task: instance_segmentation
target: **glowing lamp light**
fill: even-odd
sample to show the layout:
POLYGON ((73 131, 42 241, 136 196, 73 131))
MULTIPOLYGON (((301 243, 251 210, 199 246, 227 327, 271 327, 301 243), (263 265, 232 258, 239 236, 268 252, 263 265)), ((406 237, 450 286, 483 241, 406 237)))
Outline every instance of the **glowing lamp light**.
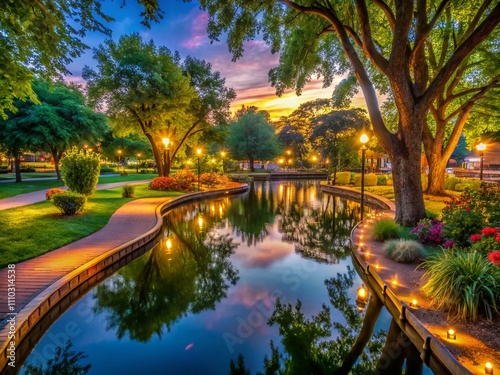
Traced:
POLYGON ((199 148, 196 150, 198 156, 201 155, 202 150, 199 148))
POLYGON ((364 145, 369 141, 369 137, 364 133, 360 136, 360 142, 364 145))
POLYGON ((398 281, 395 279, 394 278, 391 282, 391 283, 393 286, 397 286, 398 285, 398 281))
POLYGON ((200 231, 203 227, 203 217, 199 216, 198 219, 198 225, 200 229, 200 231))
POLYGON ((380 267, 378 261, 375 265, 375 268, 378 270, 380 267))
POLYGON ((171 239, 167 239, 166 242, 166 246, 169 251, 172 247, 172 243, 171 239))
POLYGON ((418 300, 414 299, 410 302, 410 307, 417 307, 417 301, 418 300))
POLYGON ((168 147, 170 142, 169 138, 163 138, 162 141, 164 143, 165 147, 169 148, 168 147))
POLYGON ((485 374, 489 375, 493 375, 494 374, 493 370, 493 367, 491 363, 489 362, 488 361, 485 365, 485 374))
POLYGON ((481 142, 482 143, 479 143, 476 147, 477 150, 481 152, 484 151, 485 151, 486 147, 486 144, 485 144, 481 142))
POLYGON ((449 339, 456 340, 456 332, 452 329, 448 329, 447 334, 447 338, 449 339))

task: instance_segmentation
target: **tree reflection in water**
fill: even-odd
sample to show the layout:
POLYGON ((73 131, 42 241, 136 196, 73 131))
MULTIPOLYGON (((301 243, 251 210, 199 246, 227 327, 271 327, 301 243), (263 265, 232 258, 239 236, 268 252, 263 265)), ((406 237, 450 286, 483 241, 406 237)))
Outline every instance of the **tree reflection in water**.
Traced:
MULTIPOLYGON (((339 274, 335 277, 325 281, 331 304, 334 308, 341 312, 345 320, 343 323, 331 321, 330 307, 323 305, 319 314, 308 320, 301 311, 301 301, 294 306, 277 302, 275 310, 268 322, 269 325, 278 325, 284 352, 280 352, 271 340, 271 356, 264 358, 264 373, 258 373, 267 375, 276 374, 298 375, 307 374, 334 374, 338 372, 354 344, 363 325, 364 314, 360 314, 355 304, 351 302, 346 291, 353 286, 355 271, 348 267, 347 274, 339 274), (336 338, 332 338, 332 327, 339 333, 336 338)), ((382 353, 382 349, 385 337, 385 333, 381 331, 372 335, 358 361, 349 369, 351 374, 370 374, 375 373, 378 360, 382 353)), ((230 375, 245 374, 250 374, 244 363, 244 358, 240 356, 237 362, 230 361, 230 375)))
POLYGON ((226 215, 233 227, 234 233, 242 239, 242 242, 246 242, 248 246, 255 245, 263 240, 267 234, 266 225, 270 224, 274 221, 276 214, 276 199, 274 195, 273 190, 268 183, 261 184, 259 189, 256 188, 255 183, 251 182, 249 192, 240 199, 236 201, 232 201, 226 215))
POLYGON ((195 314, 207 309, 214 309, 216 304, 227 295, 227 289, 238 281, 238 272, 233 266, 229 259, 237 246, 228 235, 223 236, 211 233, 203 228, 194 229, 198 224, 196 215, 204 214, 200 209, 194 216, 191 210, 187 216, 184 210, 176 210, 176 216, 169 216, 165 222, 165 232, 168 238, 164 239, 147 254, 139 258, 117 273, 116 277, 108 280, 97 287, 94 297, 96 301, 94 313, 106 313, 107 329, 116 329, 119 339, 127 333, 131 339, 143 342, 149 341, 154 333, 161 337, 165 327, 169 332, 173 324, 189 314, 195 314))

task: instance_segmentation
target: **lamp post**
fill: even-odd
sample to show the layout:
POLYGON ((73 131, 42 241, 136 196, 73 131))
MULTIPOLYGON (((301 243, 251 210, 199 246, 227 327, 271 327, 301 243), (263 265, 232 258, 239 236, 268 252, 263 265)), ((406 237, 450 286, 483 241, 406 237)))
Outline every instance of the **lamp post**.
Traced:
POLYGON ((164 150, 164 176, 168 176, 170 172, 170 165, 169 146, 170 142, 169 138, 162 138, 162 142, 163 142, 165 147, 164 150))
POLYGON ((121 154, 122 152, 123 151, 119 150, 117 152, 119 156, 119 160, 118 162, 121 166, 121 154))
POLYGON ((200 191, 200 156, 202 151, 199 147, 197 150, 197 154, 198 172, 198 180, 197 178, 198 191, 200 191))
POLYGON ((139 173, 138 169, 139 169, 140 158, 141 154, 139 152, 137 155, 136 171, 136 173, 139 173))
POLYGON ((291 154, 291 150, 287 150, 286 152, 288 157, 289 158, 287 162, 288 170, 290 170, 290 165, 292 161, 291 157, 290 159, 291 154))
POLYGON ((484 157, 484 152, 486 148, 486 144, 485 144, 481 142, 481 143, 476 146, 476 148, 479 152, 480 160, 480 181, 484 180, 483 179, 483 175, 484 157))
POLYGON ((364 211, 364 184, 365 166, 365 162, 366 144, 369 140, 368 136, 364 133, 360 136, 360 141, 362 145, 361 149, 362 153, 362 160, 361 181, 361 221, 363 221, 364 211))
POLYGON ((226 152, 225 151, 221 151, 220 153, 222 161, 222 174, 226 173, 225 172, 224 169, 224 158, 226 154, 226 152))

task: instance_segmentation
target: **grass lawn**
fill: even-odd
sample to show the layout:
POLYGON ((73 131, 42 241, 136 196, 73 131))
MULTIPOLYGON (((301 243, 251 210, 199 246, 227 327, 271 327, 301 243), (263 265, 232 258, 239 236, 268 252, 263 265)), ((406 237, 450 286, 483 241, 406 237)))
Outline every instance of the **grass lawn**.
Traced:
POLYGON ((84 213, 70 217, 62 216, 58 210, 48 201, 38 203, 31 205, 1 211, 0 220, 0 268, 10 264, 33 258, 71 242, 75 241, 97 231, 105 226, 112 214, 122 205, 134 199, 148 197, 171 196, 178 196, 183 194, 178 192, 165 192, 148 190, 146 185, 135 185, 135 198, 121 198, 122 188, 97 191, 89 199, 84 213))
MULTIPOLYGON (((0 183, 0 199, 6 198, 35 191, 48 189, 50 188, 63 186, 65 184, 55 181, 57 180, 46 180, 36 181, 30 180, 32 181, 24 181, 20 183, 10 182, 0 183)), ((99 179, 98 184, 128 181, 133 181, 151 179, 158 176, 155 174, 130 174, 126 176, 100 176, 99 179)))

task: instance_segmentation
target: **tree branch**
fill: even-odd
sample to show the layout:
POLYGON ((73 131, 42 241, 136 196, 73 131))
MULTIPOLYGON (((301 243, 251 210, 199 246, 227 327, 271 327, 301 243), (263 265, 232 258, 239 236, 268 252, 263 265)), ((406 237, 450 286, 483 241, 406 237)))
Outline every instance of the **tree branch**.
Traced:
POLYGON ((389 23, 390 27, 393 32, 395 31, 395 18, 393 13, 389 6, 383 1, 381 0, 374 0, 375 5, 376 5, 383 10, 386 16, 389 23))
POLYGON ((484 20, 471 34, 455 51, 428 87, 424 94, 420 98, 418 105, 423 108, 428 107, 430 103, 438 92, 444 87, 450 78, 459 67, 463 60, 482 42, 487 38, 500 22, 500 3, 498 3, 491 12, 484 20))

